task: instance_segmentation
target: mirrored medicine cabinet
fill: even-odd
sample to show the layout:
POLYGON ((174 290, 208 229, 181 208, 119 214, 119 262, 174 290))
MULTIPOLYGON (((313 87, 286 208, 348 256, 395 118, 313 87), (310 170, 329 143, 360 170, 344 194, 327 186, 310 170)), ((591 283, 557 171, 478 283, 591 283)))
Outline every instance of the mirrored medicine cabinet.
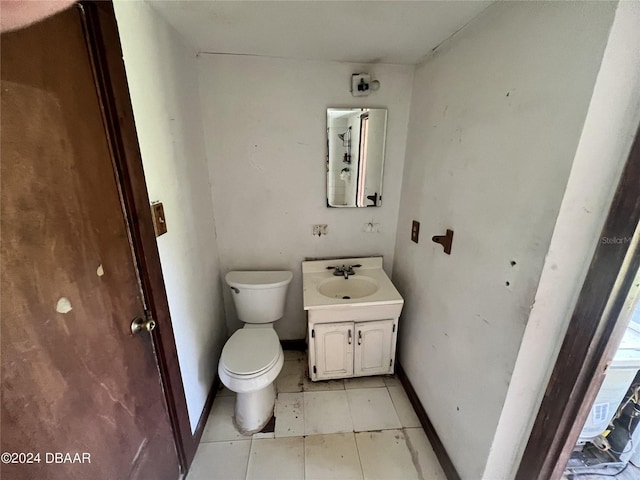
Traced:
POLYGON ((387 109, 359 108, 328 108, 327 113, 327 207, 373 207, 381 205, 387 117, 387 109))

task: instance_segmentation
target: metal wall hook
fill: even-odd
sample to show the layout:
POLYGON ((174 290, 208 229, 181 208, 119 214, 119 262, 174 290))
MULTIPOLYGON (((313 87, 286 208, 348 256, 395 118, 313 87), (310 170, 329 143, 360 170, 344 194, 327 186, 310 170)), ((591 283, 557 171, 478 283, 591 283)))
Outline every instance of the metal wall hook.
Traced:
POLYGON ((441 244, 444 248, 444 253, 450 255, 451 251, 452 242, 454 233, 453 230, 447 229, 445 235, 439 236, 433 236, 432 239, 433 242, 441 244))

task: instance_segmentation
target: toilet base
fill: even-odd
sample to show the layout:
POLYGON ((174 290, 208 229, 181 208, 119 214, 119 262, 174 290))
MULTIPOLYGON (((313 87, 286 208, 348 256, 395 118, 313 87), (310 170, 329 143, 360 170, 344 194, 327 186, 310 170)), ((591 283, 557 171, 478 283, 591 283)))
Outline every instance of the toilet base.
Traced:
POLYGON ((237 393, 236 398, 234 423, 239 432, 244 435, 248 435, 256 433, 262 430, 271 419, 274 413, 276 395, 274 382, 266 386, 266 387, 256 391, 244 393, 237 393))

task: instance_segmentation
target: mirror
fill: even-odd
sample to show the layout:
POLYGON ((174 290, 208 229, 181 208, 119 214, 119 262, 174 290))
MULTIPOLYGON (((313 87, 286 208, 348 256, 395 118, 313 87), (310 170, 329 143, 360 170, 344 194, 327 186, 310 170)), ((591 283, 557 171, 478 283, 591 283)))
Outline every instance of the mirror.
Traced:
POLYGON ((328 108, 327 113, 327 206, 332 207, 372 207, 381 205, 387 113, 387 109, 351 108, 328 108))

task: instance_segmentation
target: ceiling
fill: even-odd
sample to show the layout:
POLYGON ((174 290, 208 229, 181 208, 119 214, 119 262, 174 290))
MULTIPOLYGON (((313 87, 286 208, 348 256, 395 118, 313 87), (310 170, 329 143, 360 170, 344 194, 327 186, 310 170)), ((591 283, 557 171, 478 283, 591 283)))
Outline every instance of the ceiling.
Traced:
POLYGON ((492 1, 409 1, 393 0, 327 1, 313 0, 291 1, 246 1, 242 0, 222 1, 215 0, 205 1, 182 0, 178 1, 146 0, 149 4, 177 30, 197 52, 256 55, 315 60, 340 61, 358 63, 418 64, 430 51, 483 11, 492 1))

